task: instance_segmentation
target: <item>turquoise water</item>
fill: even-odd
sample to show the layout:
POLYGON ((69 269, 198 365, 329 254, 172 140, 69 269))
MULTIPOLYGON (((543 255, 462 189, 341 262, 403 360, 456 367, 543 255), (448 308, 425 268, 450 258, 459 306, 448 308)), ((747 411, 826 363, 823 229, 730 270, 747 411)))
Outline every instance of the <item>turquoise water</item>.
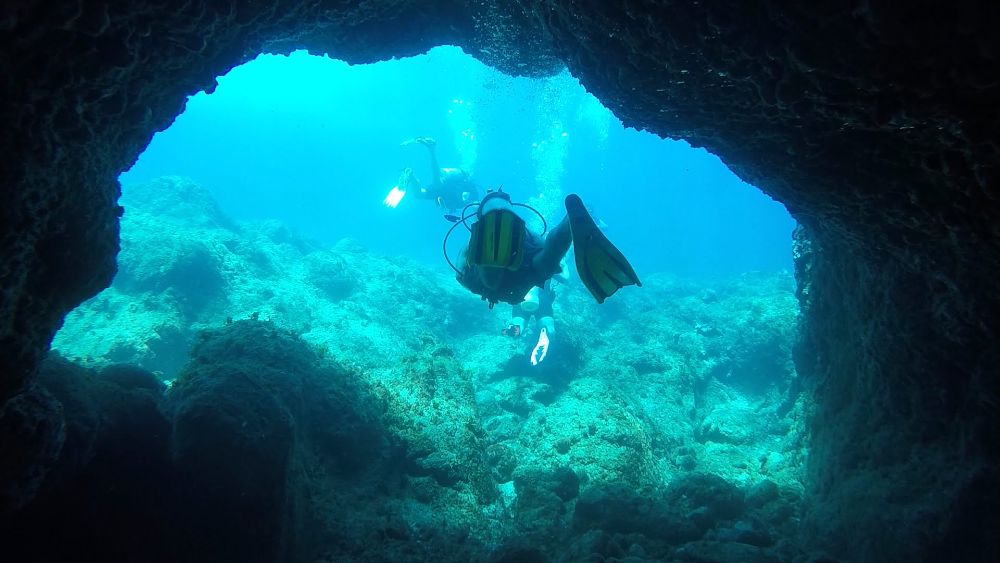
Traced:
MULTIPOLYGON (((199 94, 123 176, 121 248, 114 284, 67 315, 41 379, 54 396, 67 397, 67 442, 97 450, 95 480, 76 501, 53 495, 34 525, 46 540, 20 535, 25 545, 77 552, 63 537, 99 538, 97 551, 118 552, 113 536, 137 540, 133 560, 199 561, 557 561, 612 560, 804 561, 795 539, 802 496, 810 404, 791 363, 798 318, 790 253, 791 220, 783 208, 734 176, 716 157, 686 144, 628 130, 567 74, 543 80, 506 78, 448 47, 424 56, 361 67, 299 53, 287 57, 263 56, 223 77, 215 94, 199 94), (417 136, 436 137, 441 165, 465 167, 483 187, 499 186, 542 211, 552 224, 563 217, 562 196, 576 191, 638 271, 644 286, 623 288, 600 306, 574 274, 557 285, 551 324, 529 318, 516 338, 507 330, 515 311, 504 303, 492 309, 457 282, 441 256, 441 240, 449 226, 434 203, 408 196, 394 209, 382 202, 406 166, 426 182, 429 164, 425 147, 400 143, 417 136), (107 531, 103 522, 133 522, 152 535, 107 531), (530 360, 544 341, 546 354, 536 366, 530 360)), ((452 253, 469 238, 460 228, 451 242, 452 253)))
POLYGON ((428 135, 437 139, 440 164, 468 169, 481 187, 503 186, 516 199, 537 204, 552 222, 561 218, 560 195, 577 192, 607 226, 607 235, 624 250, 640 273, 664 272, 687 276, 720 276, 744 272, 791 270, 790 235, 794 223, 782 206, 732 174, 717 157, 687 144, 627 128, 567 73, 546 79, 511 78, 485 66, 456 48, 440 47, 423 56, 358 66, 297 51, 289 56, 263 55, 221 77, 215 93, 194 95, 171 127, 156 136, 132 169, 121 175, 123 185, 148 181, 163 175, 186 175, 210 190, 225 212, 236 220, 274 219, 318 241, 331 244, 347 236, 378 253, 407 256, 443 268, 439 242, 448 225, 430 202, 407 198, 394 210, 381 204, 403 167, 412 167, 422 181, 429 177, 429 160, 422 145, 399 146, 403 140, 428 135))

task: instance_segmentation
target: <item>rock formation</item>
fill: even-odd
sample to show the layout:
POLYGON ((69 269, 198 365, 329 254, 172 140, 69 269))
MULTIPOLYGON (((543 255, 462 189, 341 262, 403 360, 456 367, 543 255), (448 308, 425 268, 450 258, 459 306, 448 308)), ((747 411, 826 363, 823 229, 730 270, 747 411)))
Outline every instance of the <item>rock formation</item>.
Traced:
MULTIPOLYGON (((31 381, 65 312, 108 285, 115 271, 118 237, 117 176, 183 108, 186 95, 213 88, 216 76, 260 53, 305 48, 356 63, 412 54, 449 42, 510 73, 549 73, 561 61, 628 125, 687 140, 718 155, 743 178, 784 203, 803 227, 798 240, 800 287, 804 316, 797 366, 817 400, 810 488, 812 506, 801 531, 807 543, 849 559, 975 558, 997 553, 996 517, 987 515, 997 504, 998 362, 1000 235, 996 189, 1000 159, 997 111, 1000 7, 983 3, 906 6, 881 1, 802 3, 793 7, 767 0, 731 2, 568 1, 490 3, 477 0, 370 2, 357 6, 334 2, 167 1, 127 3, 17 1, 2 11, 0 188, 0 401, 7 401, 31 381)), ((49 399, 20 396, 0 409, 0 415, 31 421, 30 410, 51 408, 49 399)), ((35 426, 41 456, 66 437, 66 428, 35 426)))

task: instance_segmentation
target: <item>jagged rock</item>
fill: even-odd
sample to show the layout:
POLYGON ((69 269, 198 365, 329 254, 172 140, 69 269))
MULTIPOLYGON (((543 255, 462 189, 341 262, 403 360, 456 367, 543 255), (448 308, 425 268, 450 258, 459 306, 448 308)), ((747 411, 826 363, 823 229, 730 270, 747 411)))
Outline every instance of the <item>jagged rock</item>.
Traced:
POLYGON ((277 559, 281 552, 281 535, 288 499, 288 472, 293 453, 295 416, 301 405, 285 403, 285 399, 302 387, 302 371, 310 367, 309 351, 264 322, 243 321, 224 331, 204 335, 192 353, 192 360, 172 389, 171 398, 176 410, 173 434, 173 457, 180 476, 179 493, 193 509, 190 516, 196 524, 191 528, 192 537, 185 539, 211 558, 264 561, 277 559), (243 534, 242 526, 250 526, 253 533, 243 534))
POLYGON ((100 373, 99 377, 106 381, 111 381, 125 389, 144 389, 156 393, 162 393, 166 388, 162 381, 149 371, 127 364, 116 364, 104 368, 100 373))
POLYGON ((468 488, 474 498, 487 504, 496 498, 497 493, 489 467, 485 462, 487 458, 471 383, 449 349, 429 339, 419 355, 406 358, 401 369, 393 371, 388 379, 380 384, 380 397, 389 406, 387 429, 402 442, 406 455, 407 470, 414 476, 430 476, 443 486, 468 488))
POLYGON ((696 433, 697 440, 704 442, 709 441, 739 445, 752 441, 753 423, 749 422, 758 416, 749 410, 745 405, 735 404, 729 404, 723 407, 717 408, 708 413, 702 421, 696 433))
POLYGON ((311 273, 310 277, 315 285, 326 293, 331 300, 338 301, 349 296, 355 288, 358 282, 344 263, 336 254, 328 253, 317 253, 307 256, 306 263, 311 273))
POLYGON ((726 563, 735 561, 751 563, 779 563, 782 559, 757 546, 737 542, 703 540, 688 543, 680 547, 675 553, 678 558, 683 561, 693 561, 701 563, 726 563))
POLYGON ((745 500, 741 490, 716 475, 694 473, 681 476, 669 484, 665 493, 666 500, 674 509, 686 515, 701 526, 707 528, 712 526, 719 520, 727 520, 735 518, 743 512, 745 500))
POLYGON ((39 387, 33 386, 23 391, 5 403, 0 411, 0 460, 0 479, 3 484, 0 494, 0 517, 5 517, 28 503, 34 498, 46 477, 58 460, 66 437, 65 423, 61 404, 39 387))
MULTIPOLYGON (((152 375, 137 370, 125 376, 122 369, 108 377, 53 357, 45 362, 35 385, 54 406, 46 417, 46 424, 59 426, 63 437, 54 459, 34 459, 34 472, 40 476, 35 501, 0 522, 6 556, 16 561, 65 561, 86 553, 95 559, 169 561, 177 558, 169 463, 169 422, 163 407, 162 390, 152 375)), ((11 460, 4 456, 4 466, 11 460)))
POLYGON ((579 478, 569 467, 560 467, 550 471, 533 468, 518 469, 514 475, 514 486, 517 494, 516 507, 516 518, 521 529, 532 532, 548 534, 563 527, 562 521, 568 510, 566 503, 576 498, 579 493, 579 478))
POLYGON ((746 501, 748 506, 754 508, 758 508, 778 498, 779 494, 778 486, 773 481, 765 479, 752 487, 748 492, 746 496, 746 501))
POLYGON ((111 283, 118 244, 117 174, 182 110, 187 95, 214 88, 215 78, 257 52, 309 48, 357 63, 418 53, 436 44, 453 43, 512 73, 551 73, 558 58, 627 125, 688 140, 721 156, 741 177, 783 202, 804 226, 816 249, 806 269, 803 344, 796 356, 808 391, 821 384, 813 436, 809 486, 815 503, 804 521, 805 540, 848 559, 910 560, 929 552, 976 559, 996 551, 996 539, 983 531, 989 523, 963 517, 980 491, 1000 489, 998 478, 976 468, 997 466, 998 386, 990 376, 998 367, 1000 240, 995 186, 1000 176, 999 118, 994 108, 1000 89, 993 72, 999 51, 997 6, 987 4, 906 9, 889 2, 784 4, 763 0, 737 3, 565 2, 525 3, 450 2, 435 10, 423 2, 313 3, 144 3, 23 2, 3 8, 0 24, 8 41, 2 56, 0 176, 0 292, 0 402, 14 396, 33 375, 65 313, 111 283), (852 510, 872 502, 871 491, 886 491, 874 510, 852 510))
POLYGON ((660 497, 641 496, 629 488, 612 486, 598 488, 594 487, 586 489, 582 492, 576 504, 573 523, 575 528, 582 531, 598 529, 613 533, 631 534, 636 533, 652 538, 676 544, 700 538, 705 530, 701 523, 660 497))
POLYGON ((730 542, 735 542, 765 548, 775 545, 775 541, 770 532, 760 523, 751 519, 745 519, 734 522, 731 526, 721 527, 712 534, 712 539, 719 541, 730 542))
POLYGON ((541 550, 536 547, 520 545, 515 544, 513 545, 505 545, 496 550, 489 560, 490 563, 548 563, 550 560, 541 550))

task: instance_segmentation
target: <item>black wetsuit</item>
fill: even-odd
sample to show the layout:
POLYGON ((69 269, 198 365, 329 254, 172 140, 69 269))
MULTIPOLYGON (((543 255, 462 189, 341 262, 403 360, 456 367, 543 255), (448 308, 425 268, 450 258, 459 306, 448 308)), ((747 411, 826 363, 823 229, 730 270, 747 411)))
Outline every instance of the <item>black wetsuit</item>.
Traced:
POLYGON ((441 207, 449 211, 462 209, 467 203, 478 200, 478 188, 468 173, 460 169, 450 169, 440 175, 440 182, 418 189, 417 198, 436 200, 441 207), (463 197, 464 193, 469 195, 463 197))
POLYGON ((539 289, 538 296, 538 306, 536 310, 532 312, 525 311, 521 304, 514 305, 511 316, 517 318, 524 318, 526 323, 533 314, 537 320, 546 317, 553 317, 553 307, 555 296, 555 291, 551 289, 552 283, 547 284, 539 289))

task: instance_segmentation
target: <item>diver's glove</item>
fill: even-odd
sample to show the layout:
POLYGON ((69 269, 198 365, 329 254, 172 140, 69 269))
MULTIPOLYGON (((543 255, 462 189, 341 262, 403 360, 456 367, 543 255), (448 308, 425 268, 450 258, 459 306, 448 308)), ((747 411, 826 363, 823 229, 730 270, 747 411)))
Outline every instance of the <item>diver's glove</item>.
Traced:
POLYGON ((509 325, 500 331, 503 336, 508 336, 516 338, 521 335, 521 330, 519 326, 513 323, 509 325))
POLYGON ((547 331, 545 328, 541 328, 539 332, 539 337, 537 342, 531 353, 531 363, 533 366, 537 365, 546 358, 549 342, 547 331))

